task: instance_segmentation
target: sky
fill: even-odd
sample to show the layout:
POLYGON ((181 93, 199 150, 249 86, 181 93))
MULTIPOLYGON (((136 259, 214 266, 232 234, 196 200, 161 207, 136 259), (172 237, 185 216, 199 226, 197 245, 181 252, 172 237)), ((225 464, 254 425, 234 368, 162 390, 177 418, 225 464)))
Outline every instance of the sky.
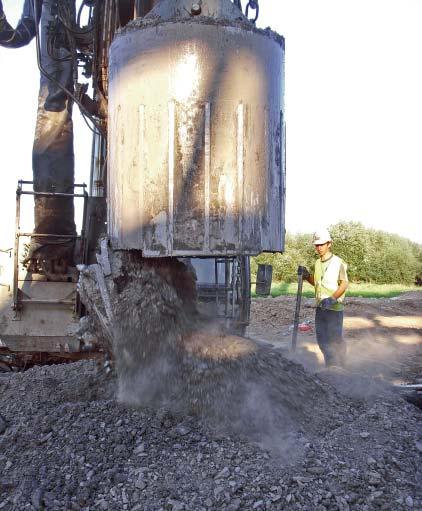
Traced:
MULTIPOLYGON (((270 27, 286 37, 286 89, 285 94, 287 133, 286 229, 290 232, 307 232, 342 221, 360 221, 367 227, 384 230, 422 243, 422 64, 422 0, 260 0, 260 15, 257 26, 270 27)), ((13 240, 15 211, 15 191, 18 179, 32 179, 31 154, 36 112, 39 77, 34 43, 17 51, 0 48, 0 162, 3 192, 1 202, 2 223, 0 249, 13 240)), ((76 182, 89 182, 90 134, 79 115, 74 115, 75 132, 76 182)), ((4 11, 14 25, 19 18, 23 1, 3 0, 4 11)), ((31 199, 26 198, 27 207, 32 208, 31 199)))
POLYGON ((416 0, 260 0, 260 25, 273 28, 286 37, 286 70, 287 180, 286 225, 290 231, 311 232, 313 225, 327 226, 342 220, 362 222, 365 226, 399 234, 422 243, 422 64, 422 1, 416 0))

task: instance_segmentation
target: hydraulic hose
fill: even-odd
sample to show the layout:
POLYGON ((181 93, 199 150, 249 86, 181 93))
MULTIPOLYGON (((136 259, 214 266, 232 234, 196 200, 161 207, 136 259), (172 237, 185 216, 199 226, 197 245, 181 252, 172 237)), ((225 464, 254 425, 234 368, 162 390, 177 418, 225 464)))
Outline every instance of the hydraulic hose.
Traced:
MULTIPOLYGON (((90 113, 77 97, 66 87, 62 84, 43 67, 41 60, 41 49, 39 27, 38 23, 35 23, 35 29, 36 45, 37 61, 38 67, 41 73, 64 92, 71 99, 78 105, 83 115, 84 116, 88 117, 100 134, 104 135, 101 126, 99 126, 96 120, 90 113)), ((33 4, 35 19, 39 20, 39 0, 32 0, 33 4)))
POLYGON ((20 19, 15 29, 9 24, 4 13, 2 2, 0 1, 0 46, 16 49, 28 45, 36 35, 37 18, 34 14, 34 6, 33 1, 36 3, 38 8, 40 8, 42 4, 42 0, 30 0, 25 0, 23 11, 20 19))

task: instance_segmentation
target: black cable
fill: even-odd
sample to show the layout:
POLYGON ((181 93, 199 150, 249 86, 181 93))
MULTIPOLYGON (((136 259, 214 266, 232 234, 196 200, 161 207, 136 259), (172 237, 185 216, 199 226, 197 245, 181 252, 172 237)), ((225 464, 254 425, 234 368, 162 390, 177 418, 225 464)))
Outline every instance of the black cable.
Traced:
POLYGON ((77 14, 77 20, 76 22, 77 26, 80 26, 81 16, 83 9, 85 5, 85 1, 82 1, 77 14))
POLYGON ((79 107, 81 111, 82 115, 86 115, 90 120, 102 136, 106 136, 103 133, 102 128, 98 126, 95 119, 88 111, 75 95, 70 91, 43 68, 41 61, 41 57, 40 38, 38 20, 40 19, 38 16, 38 11, 37 0, 33 0, 33 4, 35 16, 36 24, 35 22, 36 36, 36 44, 37 62, 40 72, 52 82, 65 92, 67 96, 73 100, 79 107))
MULTIPOLYGON (((93 26, 89 26, 89 24, 86 28, 82 28, 77 24, 73 24, 70 16, 68 11, 67 13, 63 5, 64 4, 59 3, 59 14, 58 16, 65 29, 71 32, 76 35, 81 35, 89 33, 93 30, 93 26)), ((80 16, 80 8, 77 16, 80 16)))
POLYGON ((79 28, 81 25, 81 18, 84 7, 86 7, 89 9, 87 26, 90 26, 92 21, 93 6, 88 3, 88 5, 86 0, 83 0, 79 8, 77 15, 77 19, 76 23, 79 28))
POLYGON ((81 110, 81 115, 84 121, 87 126, 92 132, 94 134, 104 137, 104 135, 102 131, 100 131, 100 130, 96 124, 94 125, 95 127, 94 129, 88 122, 84 113, 81 110))
POLYGON ((58 62, 70 61, 72 58, 70 52, 68 56, 60 57, 54 55, 54 47, 56 35, 53 36, 49 36, 47 39, 47 53, 49 57, 58 62))

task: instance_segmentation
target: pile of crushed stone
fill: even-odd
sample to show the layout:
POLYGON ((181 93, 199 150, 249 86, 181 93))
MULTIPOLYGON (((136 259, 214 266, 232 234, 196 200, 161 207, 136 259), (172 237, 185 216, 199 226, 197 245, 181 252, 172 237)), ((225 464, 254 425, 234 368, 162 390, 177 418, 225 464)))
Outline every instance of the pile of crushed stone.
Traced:
MULTIPOLYGON (((87 267, 83 273, 79 285, 84 302, 94 317, 109 316, 109 327, 103 338, 110 339, 118 377, 118 398, 121 403, 167 409, 172 413, 197 417, 223 432, 246 437, 263 445, 275 446, 281 456, 291 457, 288 446, 294 443, 298 452, 303 445, 303 435, 318 432, 323 435, 328 425, 335 423, 341 414, 342 401, 321 382, 309 377, 302 367, 286 359, 282 354, 244 338, 228 334, 217 324, 200 315, 196 309, 195 283, 193 275, 183 263, 173 259, 142 259, 139 254, 107 250, 107 255, 112 271, 106 271, 99 265, 87 267), (315 409, 322 411, 315 415, 315 409)), ((104 332, 99 319, 96 326, 97 331, 104 332)))
POLYGON ((176 413, 167 408, 122 405, 116 398, 119 386, 113 375, 108 376, 92 361, 56 366, 33 368, 24 373, 3 373, 0 377, 0 510, 110 510, 153 511, 258 510, 353 511, 422 509, 421 460, 422 443, 421 412, 388 390, 380 388, 363 398, 352 392, 354 376, 346 373, 322 372, 320 377, 307 374, 302 367, 284 359, 277 352, 257 350, 253 360, 272 374, 270 379, 278 386, 272 390, 279 396, 269 401, 280 410, 273 410, 273 445, 261 443, 255 438, 223 430, 199 414, 176 413), (339 381, 343 382, 336 391, 332 385, 339 381), (282 421, 283 414, 289 414, 288 420, 282 421))
POLYGON ((324 371, 317 377, 273 347, 229 334, 197 313, 194 274, 183 264, 175 259, 143 260, 141 254, 112 251, 104 245, 97 264, 82 269, 79 284, 80 294, 90 314, 91 328, 114 355, 115 371, 109 378, 95 364, 87 362, 58 367, 40 368, 3 377, 2 408, 4 414, 0 461, 3 465, 0 509, 103 510, 159 511, 252 510, 358 511, 422 508, 420 455, 422 450, 420 411, 397 396, 381 381, 341 371, 324 371))

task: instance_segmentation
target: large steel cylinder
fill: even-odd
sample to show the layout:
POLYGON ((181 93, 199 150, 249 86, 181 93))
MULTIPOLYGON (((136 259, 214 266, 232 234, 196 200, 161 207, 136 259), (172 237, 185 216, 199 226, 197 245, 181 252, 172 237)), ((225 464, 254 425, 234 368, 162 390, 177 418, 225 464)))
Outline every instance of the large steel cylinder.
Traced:
POLYGON ((141 249, 145 257, 168 256, 221 256, 235 254, 257 254, 263 251, 282 251, 284 240, 284 133, 283 127, 284 39, 271 31, 256 29, 229 0, 203 0, 201 15, 189 16, 192 3, 185 0, 162 0, 145 19, 134 21, 114 39, 110 49, 109 98, 109 182, 108 230, 113 246, 122 249, 141 249))

